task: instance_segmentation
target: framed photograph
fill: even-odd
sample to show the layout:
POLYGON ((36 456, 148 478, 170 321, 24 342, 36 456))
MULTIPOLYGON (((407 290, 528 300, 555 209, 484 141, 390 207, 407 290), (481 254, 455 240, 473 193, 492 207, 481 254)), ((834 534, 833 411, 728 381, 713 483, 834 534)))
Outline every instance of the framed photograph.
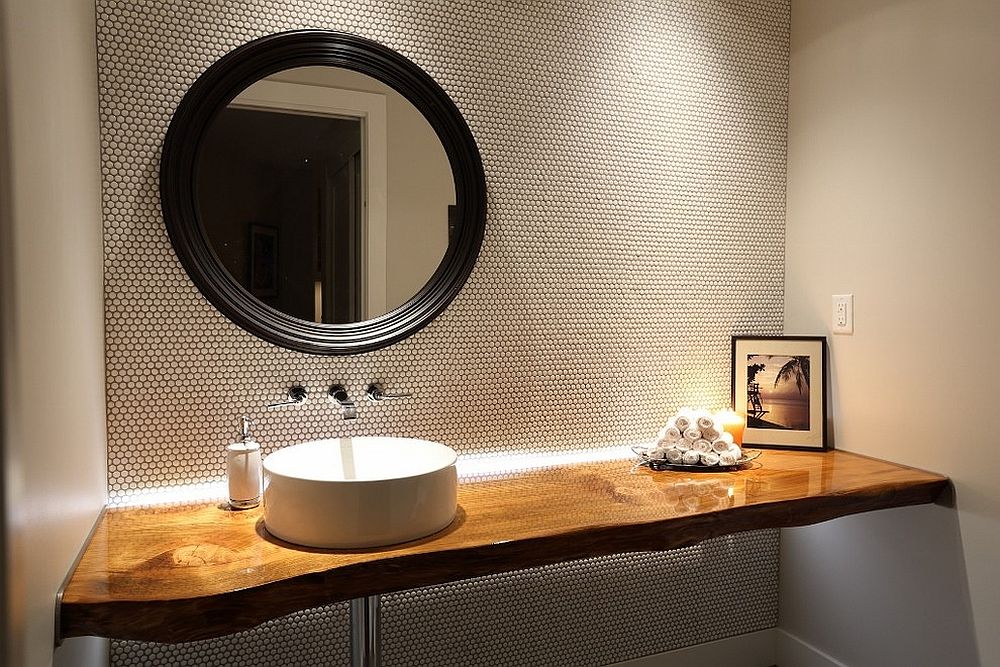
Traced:
POLYGON ((746 419, 743 445, 799 449, 826 449, 826 338, 798 336, 768 337, 734 336, 732 340, 732 385, 733 409, 746 419))
POLYGON ((278 295, 278 231, 276 227, 256 224, 250 224, 249 280, 251 293, 258 297, 274 297, 278 295))

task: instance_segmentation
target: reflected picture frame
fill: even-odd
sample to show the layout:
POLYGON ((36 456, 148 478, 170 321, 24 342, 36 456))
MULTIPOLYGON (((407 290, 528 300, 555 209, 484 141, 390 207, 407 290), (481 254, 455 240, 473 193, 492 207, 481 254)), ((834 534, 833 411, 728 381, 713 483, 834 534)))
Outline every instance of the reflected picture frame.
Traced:
POLYGON ((825 336, 732 336, 732 409, 744 418, 746 425, 743 440, 744 446, 806 450, 828 450, 826 381, 827 369, 827 342, 825 336))

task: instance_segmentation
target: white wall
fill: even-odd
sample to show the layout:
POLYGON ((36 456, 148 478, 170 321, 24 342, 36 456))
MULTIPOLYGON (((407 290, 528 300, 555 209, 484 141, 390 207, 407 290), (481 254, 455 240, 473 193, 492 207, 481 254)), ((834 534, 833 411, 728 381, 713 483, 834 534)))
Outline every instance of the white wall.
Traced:
MULTIPOLYGON (((8 196, 0 203, 2 287, 3 473, 7 616, 4 629, 8 653, 0 662, 13 666, 47 665, 53 663, 54 597, 106 498, 102 247, 94 9, 89 0, 0 0, 1 41, 4 69, 2 174, 8 196)), ((101 645, 97 641, 75 640, 55 653, 58 664, 101 664, 101 645)))
POLYGON ((945 473, 954 479, 957 509, 927 506, 847 519, 784 533, 781 626, 787 631, 851 666, 1000 664, 1000 579, 994 571, 1000 552, 1000 460, 992 417, 997 411, 994 386, 1000 371, 996 332, 1000 329, 1000 287, 995 258, 1000 242, 1000 8, 995 0, 792 0, 785 330, 789 333, 829 333, 830 294, 854 293, 857 318, 854 336, 831 336, 832 410, 838 447, 945 473))

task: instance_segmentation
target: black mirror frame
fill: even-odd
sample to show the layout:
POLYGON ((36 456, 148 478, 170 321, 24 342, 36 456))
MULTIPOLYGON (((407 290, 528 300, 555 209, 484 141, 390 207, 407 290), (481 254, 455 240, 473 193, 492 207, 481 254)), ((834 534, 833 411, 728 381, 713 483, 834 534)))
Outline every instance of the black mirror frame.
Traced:
POLYGON ((453 101, 427 73, 398 53, 378 43, 346 33, 318 30, 304 30, 269 35, 237 48, 209 67, 193 84, 176 109, 164 139, 160 169, 160 189, 162 210, 169 237, 184 268, 206 299, 235 324, 262 339, 285 348, 318 355, 351 355, 380 349, 409 336, 424 327, 447 307, 468 279, 479 253, 485 229, 486 205, 485 176, 480 154, 470 129, 453 101), (455 180, 458 223, 442 262, 427 284, 407 303, 377 318, 350 324, 313 323, 293 317, 262 303, 230 276, 212 248, 196 208, 194 175, 201 139, 218 112, 250 84, 275 72, 300 67, 326 65, 353 70, 380 80, 404 96, 425 116, 444 146, 455 180))

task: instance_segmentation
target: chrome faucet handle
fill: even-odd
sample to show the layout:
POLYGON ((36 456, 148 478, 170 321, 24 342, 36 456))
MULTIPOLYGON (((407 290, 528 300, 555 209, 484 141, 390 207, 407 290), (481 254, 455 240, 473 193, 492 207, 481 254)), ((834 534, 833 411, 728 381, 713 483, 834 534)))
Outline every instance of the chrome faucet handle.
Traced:
POLYGON ((308 394, 306 388, 297 384, 290 387, 287 394, 288 400, 266 405, 266 409, 274 409, 282 407, 301 404, 306 402, 308 394))
POLYGON ((399 399, 412 396, 412 393, 387 393, 381 383, 373 382, 367 388, 366 394, 369 400, 378 402, 379 401, 399 399))
POLYGON ((335 384, 328 389, 328 395, 330 399, 340 405, 343 409, 343 419, 350 420, 357 418, 357 409, 355 403, 351 401, 348 393, 346 389, 343 385, 335 384))

